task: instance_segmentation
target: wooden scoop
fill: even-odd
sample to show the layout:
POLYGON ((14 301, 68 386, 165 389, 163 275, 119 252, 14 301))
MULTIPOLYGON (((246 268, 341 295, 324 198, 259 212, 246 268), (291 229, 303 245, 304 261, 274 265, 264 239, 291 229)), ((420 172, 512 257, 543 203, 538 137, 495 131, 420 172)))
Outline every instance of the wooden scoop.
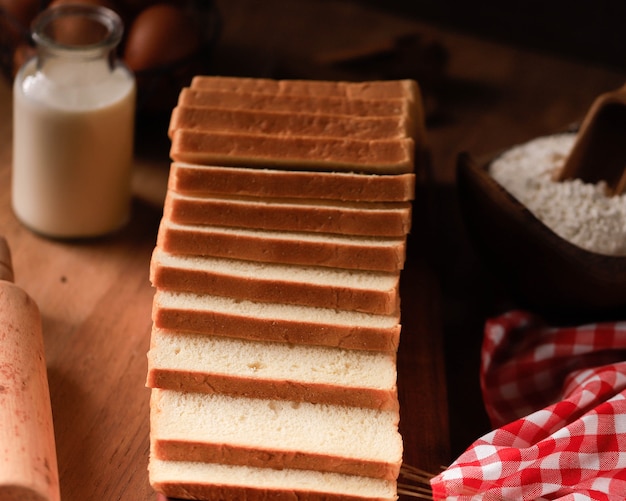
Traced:
POLYGON ((602 94, 594 101, 582 123, 574 146, 562 169, 555 178, 560 181, 578 178, 589 183, 596 183, 603 180, 607 183, 608 190, 610 195, 620 195, 626 190, 626 85, 618 89, 602 94))

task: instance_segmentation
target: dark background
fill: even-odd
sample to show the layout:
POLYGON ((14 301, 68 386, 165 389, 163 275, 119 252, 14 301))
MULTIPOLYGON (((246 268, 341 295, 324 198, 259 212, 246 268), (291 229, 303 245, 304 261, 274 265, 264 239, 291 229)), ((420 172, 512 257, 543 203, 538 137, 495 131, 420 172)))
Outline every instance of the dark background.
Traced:
POLYGON ((360 0, 365 4, 426 21, 473 35, 490 38, 502 42, 542 51, 550 51, 558 55, 575 58, 624 69, 626 59, 626 2, 618 0, 583 1, 543 0, 511 1, 484 0, 478 1, 440 0, 360 0))

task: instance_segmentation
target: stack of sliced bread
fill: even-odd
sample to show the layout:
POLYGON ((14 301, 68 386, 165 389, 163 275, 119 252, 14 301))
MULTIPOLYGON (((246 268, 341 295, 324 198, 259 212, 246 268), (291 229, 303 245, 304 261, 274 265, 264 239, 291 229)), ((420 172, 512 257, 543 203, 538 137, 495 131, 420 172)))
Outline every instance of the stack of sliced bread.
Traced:
POLYGON ((414 193, 416 153, 425 148, 422 102, 417 84, 411 80, 355 83, 197 76, 182 93, 170 121, 171 166, 163 216, 151 263, 151 281, 155 289, 151 345, 148 357, 147 387, 151 388, 149 480, 155 490, 175 499, 278 499, 397 500, 397 480, 402 461, 396 359, 400 333, 399 279, 404 263, 414 193))

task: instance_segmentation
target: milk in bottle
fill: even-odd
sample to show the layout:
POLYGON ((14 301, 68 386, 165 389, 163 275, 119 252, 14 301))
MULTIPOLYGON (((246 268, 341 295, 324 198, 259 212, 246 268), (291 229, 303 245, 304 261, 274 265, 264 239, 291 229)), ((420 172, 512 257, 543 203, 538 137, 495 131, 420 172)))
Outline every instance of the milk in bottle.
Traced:
POLYGON ((33 23, 33 35, 39 54, 23 66, 16 77, 14 85, 14 138, 12 184, 12 203, 15 214, 26 226, 39 233, 56 238, 75 238, 99 236, 117 230, 128 220, 130 208, 130 181, 132 161, 135 101, 135 81, 129 70, 115 59, 114 52, 122 33, 122 20, 112 11, 99 7, 69 4, 45 10, 33 23))

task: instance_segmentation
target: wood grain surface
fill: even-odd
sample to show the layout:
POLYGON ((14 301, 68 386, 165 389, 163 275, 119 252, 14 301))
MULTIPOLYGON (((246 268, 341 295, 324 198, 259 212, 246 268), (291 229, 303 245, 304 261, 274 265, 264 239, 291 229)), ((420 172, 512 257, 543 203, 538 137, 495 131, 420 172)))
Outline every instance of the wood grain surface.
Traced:
MULTIPOLYGON (((224 0, 218 3, 223 15, 223 30, 214 58, 215 73, 284 78, 419 78, 424 84, 433 167, 420 178, 406 268, 402 280, 403 331, 399 359, 399 384, 406 463, 435 473, 489 428, 481 402, 478 375, 482 326, 487 316, 509 306, 502 285, 483 266, 466 236, 455 193, 455 163, 458 152, 489 153, 554 130, 581 118, 596 95, 619 86, 626 80, 626 73, 483 40, 345 2, 224 0), (420 46, 434 40, 445 56, 445 67, 439 62, 422 64, 427 57, 420 46), (409 36, 418 41, 408 56, 394 43, 409 36)), ((136 162, 136 198, 131 222, 122 232, 107 238, 81 242, 53 241, 33 234, 16 220, 10 205, 11 150, 11 85, 0 82, 0 228, 13 252, 16 280, 35 300, 41 308, 63 500, 71 501, 96 499, 140 501, 155 499, 147 478, 149 421, 148 406, 149 391, 144 387, 151 320, 152 289, 148 279, 150 255, 154 247, 168 165, 166 124, 156 121, 140 122, 136 162)))

